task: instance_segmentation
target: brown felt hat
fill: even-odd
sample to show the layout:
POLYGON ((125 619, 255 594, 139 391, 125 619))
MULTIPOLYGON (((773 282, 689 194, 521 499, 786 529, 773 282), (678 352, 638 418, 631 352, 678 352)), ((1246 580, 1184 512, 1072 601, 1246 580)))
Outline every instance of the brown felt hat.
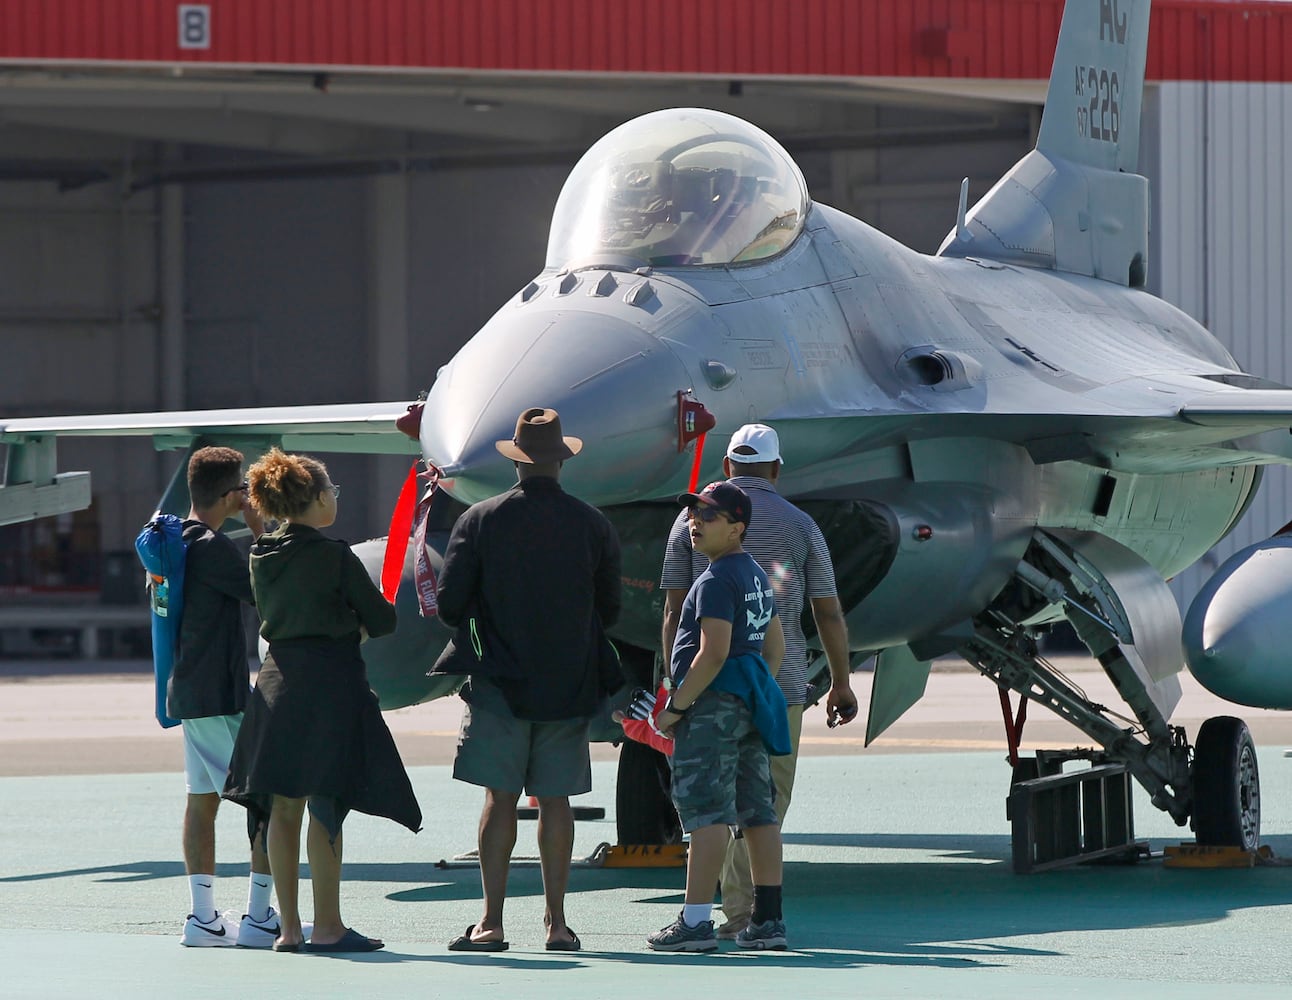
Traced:
POLYGON ((511 440, 495 442, 495 447, 503 456, 514 461, 530 464, 560 462, 572 457, 581 450, 583 443, 581 439, 562 435, 559 414, 552 408, 536 408, 526 409, 517 419, 515 434, 511 440))

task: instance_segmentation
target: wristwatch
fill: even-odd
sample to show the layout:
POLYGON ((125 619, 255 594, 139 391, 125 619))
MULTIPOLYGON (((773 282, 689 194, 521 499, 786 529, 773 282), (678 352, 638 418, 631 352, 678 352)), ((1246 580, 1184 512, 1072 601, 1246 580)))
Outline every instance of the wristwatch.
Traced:
POLYGON ((674 703, 673 696, 671 692, 663 710, 667 711, 679 716, 683 717, 689 712, 693 705, 686 708, 681 708, 674 703))

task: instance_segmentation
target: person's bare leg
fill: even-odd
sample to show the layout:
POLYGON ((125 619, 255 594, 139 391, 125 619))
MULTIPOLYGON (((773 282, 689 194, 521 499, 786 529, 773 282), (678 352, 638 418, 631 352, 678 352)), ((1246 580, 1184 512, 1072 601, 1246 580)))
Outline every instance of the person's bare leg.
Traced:
POLYGON ((779 824, 769 824, 745 829, 744 836, 748 846, 752 878, 754 885, 773 886, 782 884, 782 842, 779 824))
POLYGON ((208 793, 188 794, 182 829, 182 843, 186 872, 190 875, 215 874, 215 821, 220 799, 217 793, 208 793))
POLYGON ((266 847, 266 826, 259 830, 252 842, 250 868, 253 873, 264 874, 272 874, 266 847))
POLYGON ((299 909, 299 856, 301 823, 306 800, 274 796, 267 832, 269 868, 274 878, 280 913, 280 935, 276 941, 278 945, 300 945, 303 939, 299 909))
POLYGON ((698 828, 690 834, 690 845, 688 853, 685 900, 686 904, 711 904, 725 855, 729 834, 729 828, 721 823, 698 828))
POLYGON ((568 886, 574 838, 574 820, 568 797, 539 797, 538 842, 546 906, 544 918, 547 943, 573 941, 573 935, 567 927, 564 909, 564 900, 568 886))
MULTIPOLYGON (((306 839, 314 901, 314 928, 311 934, 311 945, 325 945, 334 943, 346 935, 347 929, 341 918, 339 896, 342 862, 342 835, 340 831, 334 841, 330 841, 326 827, 311 815, 307 831, 306 839)), ((381 939, 372 938, 374 945, 382 945, 381 939)))
POLYGON ((478 833, 478 850, 485 907, 485 915, 472 930, 472 941, 501 941, 505 939, 503 927, 503 913, 511 857, 517 837, 517 803, 520 793, 488 788, 478 833))

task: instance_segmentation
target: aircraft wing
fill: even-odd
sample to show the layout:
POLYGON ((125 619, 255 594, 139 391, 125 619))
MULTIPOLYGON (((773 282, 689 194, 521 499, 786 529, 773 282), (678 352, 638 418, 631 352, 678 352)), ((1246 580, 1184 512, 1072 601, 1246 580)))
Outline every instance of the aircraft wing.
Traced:
POLYGON ((0 420, 0 442, 13 445, 48 437, 125 436, 153 436, 159 449, 188 446, 195 438, 248 438, 263 437, 281 440, 283 448, 311 448, 318 451, 405 454, 417 454, 417 443, 398 431, 394 423, 408 411, 408 401, 391 402, 88 415, 0 420))
POLYGON ((1161 403, 1142 392, 1122 393, 1115 384, 1099 395, 1047 396, 1048 409, 1037 408, 1035 394, 1025 396, 1017 407, 1010 398, 979 408, 913 411, 896 407, 844 406, 825 413, 769 413, 765 418, 782 429, 788 451, 803 454, 826 451, 820 458, 828 461, 914 441, 948 437, 978 437, 1010 442, 1025 448, 1037 464, 1071 460, 1093 462, 1111 470, 1144 473, 1226 467, 1249 464, 1292 464, 1292 389, 1226 389, 1195 394, 1189 386, 1160 379, 1161 403))
POLYGON ((277 444, 286 450, 379 454, 418 455, 419 444, 395 427, 410 407, 407 401, 393 402, 66 416, 62 417, 0 419, 0 443, 7 445, 4 478, 0 488, 0 525, 86 508, 91 500, 88 472, 58 473, 55 445, 59 437, 151 437, 157 450, 188 448, 195 440, 239 446, 277 444))
POLYGON ((1158 463, 1179 468, 1194 468, 1292 462, 1292 389, 1235 389, 1209 393, 1169 407, 1160 417, 1145 413, 1098 417, 1088 423, 1093 448, 1113 467, 1120 465, 1131 471, 1154 471, 1158 463))
POLYGON ((1198 401, 1186 404, 1179 409, 1179 416, 1188 422, 1202 426, 1240 430, 1246 433, 1254 433, 1279 427, 1292 427, 1292 389, 1251 389, 1214 393, 1198 401))

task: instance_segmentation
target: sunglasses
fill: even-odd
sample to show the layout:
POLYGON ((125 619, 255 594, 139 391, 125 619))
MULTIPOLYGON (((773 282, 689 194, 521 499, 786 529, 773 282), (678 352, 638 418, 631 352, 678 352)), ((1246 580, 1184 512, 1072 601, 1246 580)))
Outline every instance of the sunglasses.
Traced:
POLYGON ((735 523, 721 510, 713 507, 696 505, 689 508, 688 513, 691 518, 707 523, 711 523, 721 518, 729 523, 735 523))
POLYGON ((247 492, 249 488, 249 483, 245 480, 239 485, 231 488, 225 491, 221 496, 226 496, 233 492, 247 492))

